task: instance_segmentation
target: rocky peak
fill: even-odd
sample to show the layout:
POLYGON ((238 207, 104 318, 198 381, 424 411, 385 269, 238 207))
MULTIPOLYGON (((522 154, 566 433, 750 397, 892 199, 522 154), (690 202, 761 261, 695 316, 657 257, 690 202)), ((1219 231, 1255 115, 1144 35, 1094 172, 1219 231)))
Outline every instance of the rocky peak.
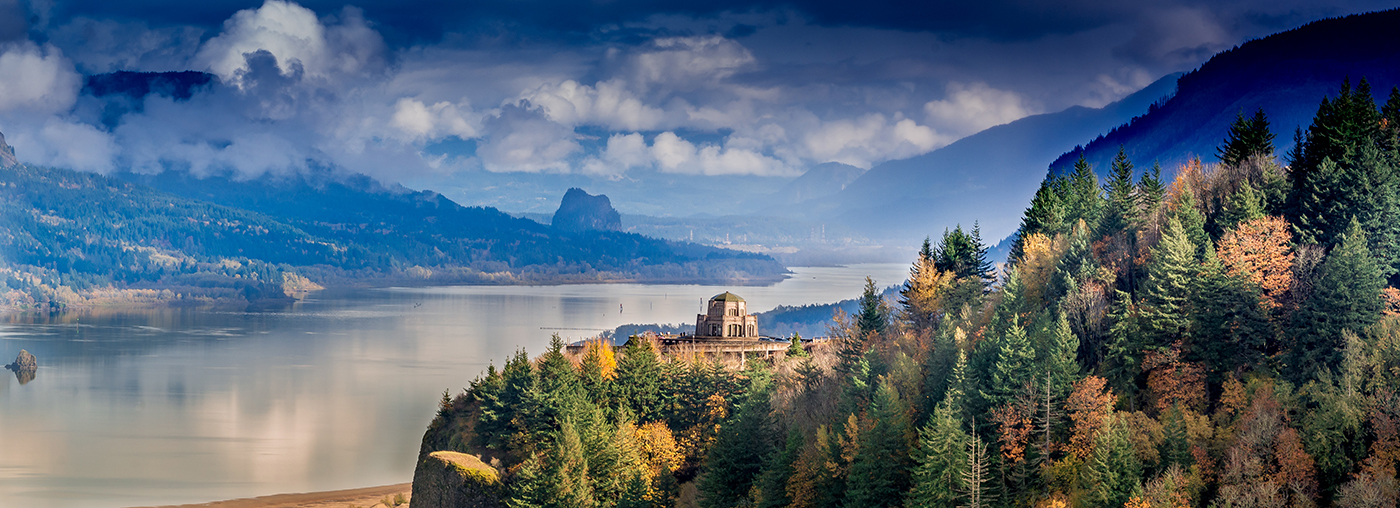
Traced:
POLYGON ((560 207, 552 218, 552 227, 560 230, 576 232, 588 230, 594 230, 617 231, 621 229, 620 215, 611 205, 609 198, 605 195, 590 195, 578 188, 570 188, 563 197, 560 207))
POLYGON ((6 143, 2 132, 0 135, 0 168, 6 168, 18 165, 18 162, 14 154, 13 148, 6 143))

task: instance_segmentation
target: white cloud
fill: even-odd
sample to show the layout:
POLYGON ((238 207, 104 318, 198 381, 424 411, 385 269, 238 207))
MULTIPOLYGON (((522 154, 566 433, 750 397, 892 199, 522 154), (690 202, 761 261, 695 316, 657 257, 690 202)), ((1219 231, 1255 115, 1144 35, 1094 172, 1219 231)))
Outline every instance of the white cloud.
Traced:
POLYGON ((572 80, 567 80, 559 84, 547 84, 524 94, 522 98, 542 108, 552 120, 567 125, 574 126, 588 124, 605 126, 615 130, 648 130, 655 129, 662 124, 665 114, 661 109, 646 105, 619 80, 602 81, 591 87, 572 80))
POLYGON ((196 63, 228 82, 242 86, 240 74, 249 70, 244 55, 261 50, 272 53, 284 75, 291 75, 295 66, 300 66, 309 77, 324 78, 333 75, 351 75, 372 69, 383 62, 384 44, 379 34, 367 25, 358 9, 346 8, 340 16, 339 23, 328 27, 311 10, 297 4, 276 0, 267 0, 261 8, 238 11, 224 23, 222 33, 204 43, 195 57, 196 63))
POLYGON ((834 161, 865 168, 881 161, 908 157, 924 153, 950 143, 957 138, 939 133, 910 119, 896 116, 893 121, 879 113, 872 113, 854 119, 823 122, 804 136, 803 143, 806 158, 822 162, 834 161))
POLYGON ((929 102, 924 105, 924 110, 931 125, 959 137, 978 132, 990 127, 1007 123, 1040 112, 1038 108, 1030 105, 1024 97, 1014 92, 995 89, 984 83, 963 84, 959 83, 949 83, 946 98, 929 102))
POLYGON ((65 112, 71 108, 76 100, 80 86, 80 77, 75 71, 71 62, 67 60, 57 48, 47 45, 42 47, 26 41, 22 43, 3 46, 0 56, 0 112, 19 111, 43 114, 65 112))
POLYGON ((669 37, 655 39, 647 48, 627 56, 627 76, 633 84, 644 91, 658 85, 678 89, 691 89, 723 80, 732 76, 737 72, 756 63, 755 56, 739 42, 717 35, 705 36, 669 37))
POLYGON ((597 156, 589 158, 580 165, 581 170, 586 174, 609 176, 619 175, 630 169, 652 165, 651 153, 640 133, 618 134, 610 136, 605 146, 597 156))
POLYGON ((723 175, 795 176, 798 172, 781 161, 750 149, 730 146, 722 146, 711 144, 698 146, 680 137, 672 132, 668 131, 657 135, 651 148, 651 153, 657 169, 663 172, 714 176, 723 175))
POLYGON ((401 98, 394 104, 394 112, 390 120, 390 125, 408 134, 414 139, 438 139, 449 135, 465 139, 473 138, 478 135, 477 118, 473 117, 470 106, 466 104, 455 104, 444 101, 435 103, 430 106, 412 98, 401 98))
POLYGON ((9 143, 16 148, 16 155, 21 161, 32 164, 96 172, 110 172, 113 168, 113 162, 118 152, 118 148, 109 135, 87 124, 72 122, 50 116, 33 123, 24 121, 8 122, 3 126, 9 143))
POLYGON ((572 169, 568 159, 581 149, 571 129, 546 119, 540 111, 521 106, 507 106, 502 109, 499 115, 486 119, 486 127, 491 133, 478 147, 477 154, 486 170, 496 172, 546 172, 567 173, 572 169))

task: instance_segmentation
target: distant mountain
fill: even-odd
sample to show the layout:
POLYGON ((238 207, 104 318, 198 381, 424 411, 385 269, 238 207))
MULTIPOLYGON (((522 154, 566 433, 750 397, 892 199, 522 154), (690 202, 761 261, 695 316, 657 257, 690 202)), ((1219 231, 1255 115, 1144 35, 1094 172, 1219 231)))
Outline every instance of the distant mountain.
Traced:
POLYGON ((1302 27, 1249 42, 1217 55, 1196 70, 1179 78, 1177 95, 1143 115, 1080 148, 1067 152, 1052 163, 1052 171, 1065 172, 1082 154, 1103 175, 1120 144, 1140 169, 1158 159, 1168 171, 1196 155, 1206 162, 1217 162, 1215 149, 1225 137, 1231 123, 1240 112, 1248 116, 1262 107, 1272 123, 1277 153, 1282 156, 1293 144, 1292 136, 1296 127, 1308 128, 1323 96, 1335 96, 1343 80, 1349 78, 1354 87, 1363 77, 1368 80, 1378 101, 1384 101, 1391 88, 1400 83, 1400 9, 1317 21, 1302 27))
POLYGON ((395 185, 387 186, 367 176, 321 171, 283 175, 267 175, 251 180, 240 180, 226 175, 198 178, 184 172, 168 171, 155 175, 119 174, 120 178, 186 198, 252 211, 274 218, 327 241, 347 252, 344 261, 318 273, 330 279, 343 273, 345 283, 376 277, 400 277, 409 266, 422 268, 414 273, 444 282, 561 282, 575 280, 635 280, 688 282, 766 282, 781 279, 786 269, 767 256, 609 231, 565 232, 528 219, 514 218, 493 208, 464 207, 432 191, 415 191, 395 185))
POLYGON ((836 162, 827 162, 812 167, 799 177, 795 179, 773 195, 774 204, 793 204, 812 199, 828 196, 841 191, 863 174, 865 170, 858 167, 836 162))
POLYGON ((926 236, 935 236, 957 225, 971 226, 974 221, 980 221, 984 238, 995 239, 1010 235, 1018 226, 1019 212, 1034 194, 1050 162, 1069 147, 1100 134, 1148 109, 1151 104, 1172 93, 1177 75, 1170 75, 1119 101, 1101 108, 1072 107, 1061 112, 1032 116, 979 132, 928 154, 876 165, 836 194, 785 208, 786 214, 839 222, 866 235, 914 247, 926 236))
POLYGON ((579 232, 592 230, 603 231, 618 231, 622 229, 621 216, 612 206, 610 201, 606 195, 591 195, 579 188, 570 188, 563 197, 559 208, 552 217, 550 224, 554 228, 562 231, 579 232))

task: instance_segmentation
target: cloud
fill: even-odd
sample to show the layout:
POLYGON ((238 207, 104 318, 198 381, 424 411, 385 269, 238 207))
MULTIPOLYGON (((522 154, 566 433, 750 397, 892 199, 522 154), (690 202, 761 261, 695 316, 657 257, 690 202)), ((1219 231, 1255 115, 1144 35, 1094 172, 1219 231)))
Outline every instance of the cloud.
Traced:
POLYGON ((994 89, 984 83, 963 84, 959 83, 950 83, 947 87, 947 98, 928 102, 922 107, 931 124, 959 137, 977 132, 993 126, 1007 123, 1040 112, 1037 108, 1030 105, 1021 95, 1014 92, 994 89))
POLYGON ((542 108, 551 120, 568 126, 587 125, 600 125, 616 130, 651 130, 661 126, 666 115, 661 109, 645 104, 620 80, 601 81, 594 86, 582 85, 572 79, 558 84, 546 84, 524 94, 521 98, 542 108))
POLYGON ((268 0, 259 8, 238 11, 224 23, 222 33, 204 42, 195 57, 195 63, 226 81, 242 87, 242 75, 249 70, 244 55, 259 51, 270 53, 285 74, 299 67, 310 77, 327 78, 336 75, 353 75, 372 70, 383 64, 385 48, 382 39, 377 32, 368 27, 360 11, 352 7, 345 8, 334 25, 323 24, 313 11, 297 4, 276 0, 268 0))
POLYGON ((120 70, 177 71, 185 70, 198 49, 204 30, 190 26, 165 27, 153 29, 142 21, 125 22, 78 17, 48 32, 49 42, 67 49, 64 54, 72 59, 82 72, 90 74, 106 73, 120 70))
POLYGON ((41 46, 28 42, 0 46, 0 112, 20 111, 43 114, 67 111, 75 103, 80 84, 80 76, 74 71, 72 63, 67 60, 58 49, 50 45, 41 46))
POLYGON ((394 104, 394 112, 390 120, 391 125, 409 135, 413 139, 440 139, 447 136, 454 136, 464 139, 476 138, 480 128, 475 124, 480 120, 473 115, 469 104, 454 104, 446 101, 442 101, 429 105, 413 98, 401 98, 394 104))
POLYGON ((864 168, 881 161, 908 157, 924 153, 952 142, 957 138, 939 133, 908 118, 898 118, 890 119, 881 114, 873 113, 855 119, 824 122, 803 137, 803 144, 812 160, 824 162, 834 161, 864 168))
POLYGON ((571 129, 547 119, 540 110, 524 105, 502 107, 499 115, 487 119, 486 128, 493 133, 478 147, 477 154, 486 170, 496 172, 543 172, 568 173, 571 167, 568 159, 581 149, 571 129))

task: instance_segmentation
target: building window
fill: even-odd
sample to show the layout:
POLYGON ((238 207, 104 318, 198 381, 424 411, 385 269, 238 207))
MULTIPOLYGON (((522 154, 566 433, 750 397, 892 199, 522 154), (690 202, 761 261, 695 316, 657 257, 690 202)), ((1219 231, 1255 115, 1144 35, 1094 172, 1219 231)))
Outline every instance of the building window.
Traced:
POLYGON ((748 336, 756 336, 754 326, 750 325, 748 328, 748 336))
POLYGON ((729 310, 729 315, 732 316, 738 316, 739 312, 737 308, 734 308, 729 310))
POLYGON ((720 334, 720 329, 721 329, 720 325, 716 324, 712 324, 710 328, 710 333, 712 336, 716 336, 720 334))
POLYGON ((729 336, 742 336, 742 325, 732 324, 729 327, 729 336))

